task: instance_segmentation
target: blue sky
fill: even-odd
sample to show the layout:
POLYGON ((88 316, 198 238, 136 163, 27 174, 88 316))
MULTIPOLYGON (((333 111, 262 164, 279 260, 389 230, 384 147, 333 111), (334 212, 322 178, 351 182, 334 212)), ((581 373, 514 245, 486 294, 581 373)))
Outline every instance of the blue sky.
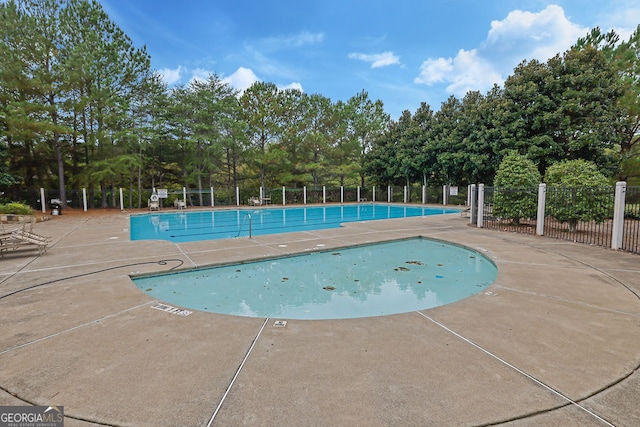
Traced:
POLYGON ((335 101, 348 99, 364 89, 371 99, 382 99, 386 110, 395 120, 405 108, 413 113, 423 101, 436 111, 451 94, 461 98, 469 90, 480 90, 483 94, 496 83, 501 84, 521 60, 537 59, 543 61, 557 53, 562 53, 592 28, 598 26, 605 31, 613 29, 626 40, 640 22, 640 2, 628 0, 579 0, 555 1, 533 0, 392 0, 201 0, 100 0, 111 18, 130 36, 137 47, 146 45, 152 59, 152 67, 161 73, 169 85, 182 84, 214 73, 241 91, 258 80, 274 83, 282 88, 298 88, 309 94, 319 93, 335 101))

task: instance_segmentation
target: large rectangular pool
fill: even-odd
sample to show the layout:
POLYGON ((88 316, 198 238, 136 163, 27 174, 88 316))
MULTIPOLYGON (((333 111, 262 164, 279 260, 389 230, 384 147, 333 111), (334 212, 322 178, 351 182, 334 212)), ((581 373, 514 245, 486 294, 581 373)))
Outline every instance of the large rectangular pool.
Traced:
POLYGON ((334 228, 339 227, 342 223, 448 214, 459 212, 459 209, 376 204, 356 204, 352 205, 341 205, 301 207, 221 210, 201 211, 184 211, 169 213, 153 213, 130 216, 130 230, 131 240, 167 240, 173 242, 185 242, 254 236, 261 235, 334 228))

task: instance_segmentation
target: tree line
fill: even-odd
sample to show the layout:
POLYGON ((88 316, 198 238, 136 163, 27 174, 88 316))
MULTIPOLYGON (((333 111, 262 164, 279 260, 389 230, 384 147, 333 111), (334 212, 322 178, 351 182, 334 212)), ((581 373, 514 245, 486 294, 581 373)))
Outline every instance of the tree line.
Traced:
POLYGON ((143 190, 153 187, 186 186, 190 188, 295 187, 393 185, 420 183, 431 185, 492 182, 502 158, 514 150, 532 160, 543 174, 550 165, 569 158, 593 161, 609 178, 624 179, 640 175, 637 135, 640 124, 638 109, 640 30, 622 43, 614 32, 603 34, 597 28, 576 43, 570 50, 545 62, 523 61, 501 87, 496 86, 487 93, 469 92, 461 99, 451 96, 436 113, 425 102, 413 113, 405 110, 398 120, 391 120, 380 100, 372 100, 364 89, 344 102, 259 81, 240 94, 216 74, 176 87, 168 87, 151 67, 151 58, 144 47, 140 48, 111 20, 97 0, 11 0, 0 5, 0 185, 6 199, 23 200, 39 188, 58 188, 63 203, 68 190, 88 189, 90 204, 108 205, 107 195, 116 187, 128 188, 142 207, 143 190))
POLYGON ((605 176, 622 180, 634 179, 640 185, 640 151, 638 147, 640 124, 640 25, 629 40, 621 43, 614 32, 603 34, 597 27, 562 55, 558 54, 545 63, 534 60, 521 62, 501 87, 495 86, 484 95, 476 91, 469 92, 461 99, 451 96, 436 113, 425 103, 413 114, 406 110, 397 122, 391 123, 387 132, 377 140, 369 155, 366 172, 381 180, 394 183, 425 182, 468 184, 481 182, 491 184, 502 160, 510 151, 524 155, 536 165, 543 177, 548 167, 561 161, 581 159, 594 162, 605 176))

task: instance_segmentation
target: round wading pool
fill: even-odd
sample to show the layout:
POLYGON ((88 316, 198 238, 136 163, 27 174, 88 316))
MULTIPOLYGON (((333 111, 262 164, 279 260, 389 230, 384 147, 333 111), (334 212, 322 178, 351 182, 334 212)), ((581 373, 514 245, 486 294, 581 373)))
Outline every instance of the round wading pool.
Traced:
POLYGON ((451 303, 481 292, 494 281, 497 275, 497 268, 491 260, 476 251, 454 244, 423 238, 408 239, 323 251, 316 251, 299 255, 157 275, 132 278, 137 287, 161 301, 190 309, 242 316, 293 319, 334 319, 366 317, 394 314, 431 308, 451 303))

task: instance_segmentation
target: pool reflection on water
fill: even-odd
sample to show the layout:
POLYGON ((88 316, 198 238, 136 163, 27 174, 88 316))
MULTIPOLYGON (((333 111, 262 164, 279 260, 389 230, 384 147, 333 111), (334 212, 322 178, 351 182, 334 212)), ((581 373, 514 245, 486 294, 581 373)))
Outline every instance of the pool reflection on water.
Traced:
POLYGON ((155 213, 130 216, 131 240, 161 239, 178 243, 183 242, 243 237, 301 231, 305 231, 340 227, 342 223, 458 213, 460 209, 371 204, 358 204, 356 205, 340 205, 305 207, 219 210, 169 213, 155 213))
POLYGON ((242 316, 296 319, 330 319, 380 316, 430 308, 448 304, 481 292, 495 280, 498 272, 495 264, 480 253, 464 247, 440 241, 423 238, 408 239, 277 258, 253 262, 200 269, 161 275, 133 278, 135 284, 154 298, 190 309, 242 316))

